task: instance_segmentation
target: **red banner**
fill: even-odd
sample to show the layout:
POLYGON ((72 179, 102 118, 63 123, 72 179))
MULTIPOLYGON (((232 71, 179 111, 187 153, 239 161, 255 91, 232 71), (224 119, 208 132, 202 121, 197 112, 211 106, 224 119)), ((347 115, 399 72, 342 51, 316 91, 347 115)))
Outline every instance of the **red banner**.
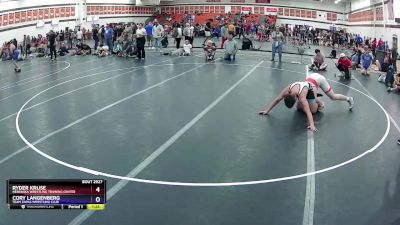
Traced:
POLYGON ((28 10, 30 11, 27 11, 27 22, 32 21, 32 10, 28 10))
POLYGON ((49 9, 45 9, 44 12, 44 19, 48 19, 49 17, 49 9))
POLYGON ((269 4, 270 2, 270 0, 257 0, 254 2, 259 3, 265 3, 269 4))
POLYGON ((3 17, 3 24, 2 22, 3 26, 7 26, 8 24, 8 14, 4 14, 3 17))
POLYGON ((8 21, 9 25, 14 24, 14 13, 9 13, 8 16, 8 21))
POLYGON ((70 11, 70 7, 68 7, 64 10, 66 10, 65 15, 65 17, 70 17, 70 13, 71 15, 70 11))
POLYGON ((21 22, 25 22, 26 20, 26 18, 27 14, 26 16, 27 12, 26 11, 22 11, 24 12, 21 12, 21 22))
POLYGON ((15 23, 20 23, 20 12, 16 12, 15 15, 15 23))
POLYGON ((276 8, 266 8, 266 11, 269 12, 278 12, 278 9, 276 8))
POLYGON ((241 10, 244 11, 252 11, 252 7, 242 7, 241 10))
POLYGON ((44 10, 42 9, 40 9, 38 15, 38 17, 41 21, 44 17, 44 10))

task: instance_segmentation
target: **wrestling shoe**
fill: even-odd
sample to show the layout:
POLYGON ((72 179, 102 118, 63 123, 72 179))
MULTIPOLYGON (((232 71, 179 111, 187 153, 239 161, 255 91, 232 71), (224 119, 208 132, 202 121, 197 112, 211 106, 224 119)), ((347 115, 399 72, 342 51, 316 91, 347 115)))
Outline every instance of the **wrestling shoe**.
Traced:
POLYGON ((347 102, 349 103, 349 109, 351 112, 354 106, 354 98, 352 97, 351 96, 347 102))

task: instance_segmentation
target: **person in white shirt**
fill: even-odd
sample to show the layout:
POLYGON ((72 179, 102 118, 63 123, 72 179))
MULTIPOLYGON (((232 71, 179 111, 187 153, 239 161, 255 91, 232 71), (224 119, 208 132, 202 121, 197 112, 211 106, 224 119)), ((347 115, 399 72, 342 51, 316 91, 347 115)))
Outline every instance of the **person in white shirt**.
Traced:
POLYGON ((183 35, 185 36, 185 40, 189 40, 190 44, 193 45, 194 28, 190 23, 189 23, 186 23, 186 25, 183 31, 183 35))
POLYGON ((144 60, 145 56, 145 48, 144 48, 146 41, 145 37, 147 36, 147 32, 146 31, 143 27, 143 24, 138 24, 138 28, 136 31, 136 36, 137 52, 137 56, 139 60, 143 58, 144 60))
POLYGON ((161 38, 164 32, 164 30, 163 26, 161 26, 157 20, 154 20, 153 31, 152 29, 154 44, 154 48, 155 46, 156 51, 160 51, 161 49, 161 38))
POLYGON ((83 32, 80 30, 78 30, 76 34, 76 38, 78 42, 82 43, 83 39, 83 32))
POLYGON ((192 45, 189 40, 185 40, 185 44, 183 46, 183 50, 184 50, 183 54, 186 56, 191 55, 192 51, 192 45))
POLYGON ((189 41, 190 40, 185 40, 185 43, 183 44, 183 48, 180 48, 173 51, 168 54, 170 55, 187 56, 190 56, 192 52, 192 46, 189 41))

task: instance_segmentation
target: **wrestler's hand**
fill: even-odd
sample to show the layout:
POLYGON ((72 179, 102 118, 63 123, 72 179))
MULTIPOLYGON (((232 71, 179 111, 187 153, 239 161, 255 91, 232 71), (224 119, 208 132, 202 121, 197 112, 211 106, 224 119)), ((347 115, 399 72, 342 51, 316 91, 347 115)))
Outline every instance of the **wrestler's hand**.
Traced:
POLYGON ((316 130, 318 129, 314 126, 309 125, 307 128, 308 129, 314 132, 318 131, 316 130))
POLYGON ((258 114, 261 115, 268 115, 270 114, 266 111, 259 111, 258 114))

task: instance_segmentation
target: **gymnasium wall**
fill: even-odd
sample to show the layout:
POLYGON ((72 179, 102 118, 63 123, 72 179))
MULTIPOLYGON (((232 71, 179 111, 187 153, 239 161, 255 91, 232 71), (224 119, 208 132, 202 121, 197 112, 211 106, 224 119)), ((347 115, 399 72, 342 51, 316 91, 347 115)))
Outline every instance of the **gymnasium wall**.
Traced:
POLYGON ((383 5, 381 0, 355 0, 351 2, 350 11, 345 15, 348 20, 347 27, 349 32, 359 34, 363 36, 374 38, 381 38, 388 41, 391 46, 393 37, 394 36, 400 37, 400 23, 396 23, 394 19, 394 10, 400 10, 400 9, 394 9, 392 5, 389 0, 385 0, 383 5))
POLYGON ((87 0, 86 5, 78 5, 74 3, 77 1, 65 0, 53 0, 49 1, 39 0, 20 0, 18 1, 9 1, 0 3, 0 43, 7 41, 14 37, 21 41, 24 34, 28 34, 32 35, 43 34, 49 31, 50 29, 59 30, 65 29, 65 27, 73 28, 77 25, 88 28, 93 24, 99 24, 101 25, 112 22, 143 22, 155 12, 155 7, 137 7, 134 5, 135 1, 129 0, 87 0), (46 24, 39 28, 36 26, 38 21, 42 21, 46 24), (56 20, 58 23, 52 25, 56 20))
POLYGON ((256 0, 175 0, 173 1, 161 1, 161 12, 172 13, 182 13, 186 12, 193 13, 196 11, 204 13, 225 13, 230 12, 235 13, 239 13, 244 9, 251 9, 251 13, 262 14, 269 14, 278 15, 278 24, 284 24, 305 25, 327 29, 334 24, 337 26, 345 26, 345 4, 324 3, 308 0, 288 1, 290 0, 272 0, 270 4, 266 4, 256 3, 256 0), (321 7, 315 7, 317 3, 321 7))

